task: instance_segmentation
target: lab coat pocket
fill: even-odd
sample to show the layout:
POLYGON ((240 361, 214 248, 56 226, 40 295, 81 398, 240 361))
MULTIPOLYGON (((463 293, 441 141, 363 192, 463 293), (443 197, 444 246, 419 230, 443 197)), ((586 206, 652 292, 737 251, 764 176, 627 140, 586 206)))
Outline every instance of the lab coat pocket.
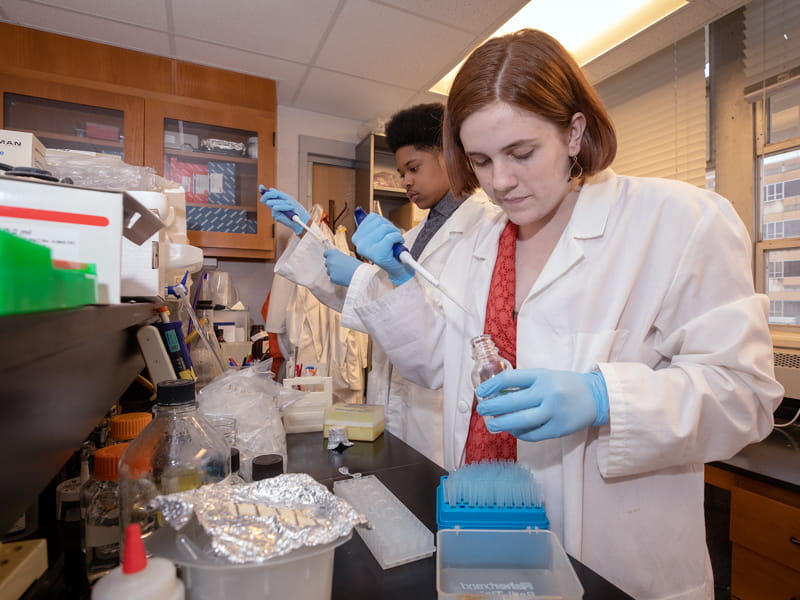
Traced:
POLYGON ((614 362, 618 357, 629 334, 628 330, 609 330, 597 332, 578 332, 572 335, 571 344, 570 364, 569 369, 578 372, 588 372, 596 369, 599 363, 608 362, 614 362))

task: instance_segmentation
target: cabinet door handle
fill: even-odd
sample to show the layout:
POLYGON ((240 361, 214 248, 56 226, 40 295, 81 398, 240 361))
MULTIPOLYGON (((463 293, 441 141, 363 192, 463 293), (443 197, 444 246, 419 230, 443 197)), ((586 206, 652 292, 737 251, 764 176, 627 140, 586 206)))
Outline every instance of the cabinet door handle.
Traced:
POLYGON ((799 538, 795 536, 791 536, 789 540, 792 544, 800 546, 800 539, 797 539, 799 538))

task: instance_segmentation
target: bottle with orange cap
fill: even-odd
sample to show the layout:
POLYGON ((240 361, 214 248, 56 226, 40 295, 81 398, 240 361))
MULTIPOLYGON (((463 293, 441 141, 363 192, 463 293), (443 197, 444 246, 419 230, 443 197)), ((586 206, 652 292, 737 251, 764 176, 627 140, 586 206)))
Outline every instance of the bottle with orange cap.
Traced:
POLYGON ((131 412, 114 415, 109 420, 109 432, 108 445, 119 443, 130 442, 152 421, 153 417, 152 413, 148 412, 131 412))
POLYGON ((81 512, 83 516, 82 539, 85 556, 86 575, 90 583, 107 573, 119 564, 119 552, 121 535, 119 515, 118 462, 128 443, 121 443, 98 449, 94 455, 94 470, 92 478, 87 481, 81 490, 81 512))

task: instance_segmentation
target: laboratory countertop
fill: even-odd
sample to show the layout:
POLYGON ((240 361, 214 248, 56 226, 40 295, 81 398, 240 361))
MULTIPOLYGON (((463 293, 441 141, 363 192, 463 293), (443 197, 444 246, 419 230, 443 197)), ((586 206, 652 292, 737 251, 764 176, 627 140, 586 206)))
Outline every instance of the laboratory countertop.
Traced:
MULTIPOLYGON (((330 451, 320 432, 287 434, 288 456, 287 471, 304 472, 331 488, 334 481, 347 477, 338 470, 345 466, 350 473, 373 474, 433 532, 437 531, 435 511, 435 491, 445 471, 397 438, 386 432, 373 442, 357 442, 342 452, 330 451)), ((437 600, 435 556, 385 570, 382 569, 358 534, 335 551, 332 593, 332 600, 364 600, 378 598, 385 600, 437 600)), ((631 597, 570 556, 571 562, 584 589, 584 600, 623 600, 631 597)))
POLYGON ((800 493, 800 425, 796 424, 783 428, 775 428, 765 440, 749 445, 730 459, 709 463, 716 467, 751 477, 788 490, 800 493))

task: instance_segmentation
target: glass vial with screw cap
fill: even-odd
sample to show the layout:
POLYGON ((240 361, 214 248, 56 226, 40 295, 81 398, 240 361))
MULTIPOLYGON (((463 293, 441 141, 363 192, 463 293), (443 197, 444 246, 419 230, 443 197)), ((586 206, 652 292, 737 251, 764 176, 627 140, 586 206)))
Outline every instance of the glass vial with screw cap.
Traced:
POLYGON ((119 443, 97 450, 94 456, 94 470, 92 478, 86 482, 81 490, 81 511, 84 516, 82 532, 82 537, 87 577, 90 583, 107 573, 119 564, 119 551, 121 535, 119 517, 118 462, 128 443, 119 443))
POLYGON ((148 509, 147 504, 155 496, 193 489, 225 479, 230 474, 230 449, 220 433, 198 412, 194 381, 182 379, 158 382, 154 419, 129 445, 121 457, 119 471, 120 501, 121 509, 120 520, 123 531, 130 523, 139 523, 143 536, 148 536, 158 525, 158 514, 148 509))
MULTIPOLYGON (((509 361, 500 355, 495 344, 490 335, 486 334, 482 334, 471 339, 473 366, 471 372, 471 379, 473 388, 477 388, 482 382, 507 369, 513 368, 509 361)), ((489 416, 483 416, 486 423, 494 417, 489 416)), ((479 403, 486 399, 476 395, 477 400, 479 403)))

